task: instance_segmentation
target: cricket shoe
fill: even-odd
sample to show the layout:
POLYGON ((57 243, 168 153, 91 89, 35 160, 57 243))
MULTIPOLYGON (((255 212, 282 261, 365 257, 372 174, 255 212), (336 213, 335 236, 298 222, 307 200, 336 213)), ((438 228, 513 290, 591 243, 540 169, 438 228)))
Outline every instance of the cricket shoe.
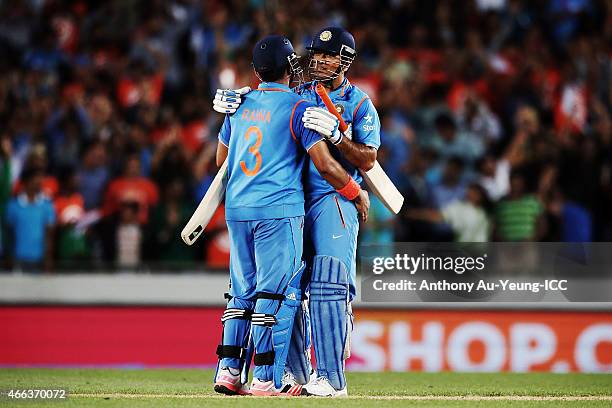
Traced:
POLYGON ((326 377, 317 377, 314 381, 310 382, 303 387, 302 391, 302 395, 324 397, 336 397, 340 398, 344 397, 348 397, 347 387, 345 386, 342 390, 337 390, 331 385, 326 377))
POLYGON ((274 386, 274 380, 266 381, 262 381, 256 378, 254 378, 251 385, 250 390, 251 395, 256 396, 277 396, 281 394, 282 390, 278 389, 274 386))
POLYGON ((300 396, 302 392, 303 386, 297 382, 294 375, 290 372, 286 371, 283 376, 282 381, 282 390, 281 392, 283 395, 300 396))
POLYGON ((240 378, 240 372, 236 369, 228 368, 221 368, 217 374, 215 379, 214 390, 219 393, 229 395, 249 395, 250 393, 249 389, 247 384, 242 384, 240 378), (232 371, 238 372, 235 375, 232 371))

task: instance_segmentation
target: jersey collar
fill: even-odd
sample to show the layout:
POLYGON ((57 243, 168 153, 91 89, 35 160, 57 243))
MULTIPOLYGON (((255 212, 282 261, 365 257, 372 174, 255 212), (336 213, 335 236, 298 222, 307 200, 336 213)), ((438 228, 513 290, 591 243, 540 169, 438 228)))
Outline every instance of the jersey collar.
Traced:
POLYGON ((273 82, 261 82, 258 87, 257 89, 263 91, 276 91, 291 92, 291 90, 287 85, 279 83, 273 82))

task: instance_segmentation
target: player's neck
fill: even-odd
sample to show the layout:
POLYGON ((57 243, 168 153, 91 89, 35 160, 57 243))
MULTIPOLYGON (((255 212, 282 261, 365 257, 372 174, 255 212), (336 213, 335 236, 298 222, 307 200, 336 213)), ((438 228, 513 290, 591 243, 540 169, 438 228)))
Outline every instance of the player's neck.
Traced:
POLYGON ((330 82, 331 81, 326 81, 323 84, 328 91, 333 91, 337 89, 341 86, 344 81, 345 77, 344 75, 339 75, 339 76, 330 82))
POLYGON ((285 77, 276 81, 275 82, 279 84, 286 85, 284 86, 289 86, 290 82, 290 77, 288 76, 285 77))

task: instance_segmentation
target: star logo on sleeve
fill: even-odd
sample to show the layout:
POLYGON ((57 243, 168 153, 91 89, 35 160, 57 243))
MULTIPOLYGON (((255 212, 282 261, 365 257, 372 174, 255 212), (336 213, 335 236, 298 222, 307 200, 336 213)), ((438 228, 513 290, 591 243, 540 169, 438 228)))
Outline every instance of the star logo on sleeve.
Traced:
POLYGON ((372 123, 372 120, 373 118, 371 114, 369 114, 363 118, 366 120, 366 123, 372 123))

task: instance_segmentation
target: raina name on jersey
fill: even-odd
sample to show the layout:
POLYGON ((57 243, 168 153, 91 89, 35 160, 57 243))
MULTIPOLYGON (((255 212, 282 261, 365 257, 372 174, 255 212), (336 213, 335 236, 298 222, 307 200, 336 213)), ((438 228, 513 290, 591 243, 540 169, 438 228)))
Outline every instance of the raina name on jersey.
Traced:
POLYGON ((241 119, 250 122, 263 122, 270 123, 271 115, 270 111, 264 110, 254 110, 244 109, 241 116, 241 119))

